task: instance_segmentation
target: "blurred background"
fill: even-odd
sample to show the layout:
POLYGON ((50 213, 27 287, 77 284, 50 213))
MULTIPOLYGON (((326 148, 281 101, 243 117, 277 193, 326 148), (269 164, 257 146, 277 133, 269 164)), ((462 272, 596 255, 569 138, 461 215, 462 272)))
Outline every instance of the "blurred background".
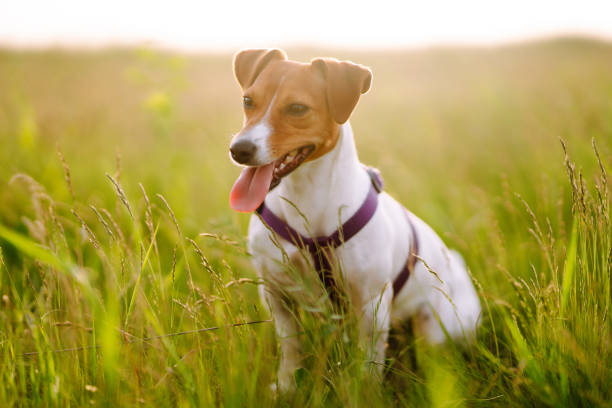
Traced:
MULTIPOLYGON (((3 2, 0 11, 0 111, 5 177, 24 168, 46 177, 55 178, 45 166, 54 166, 56 147, 60 145, 72 162, 75 184, 85 189, 92 183, 92 173, 103 179, 121 156, 124 168, 137 180, 150 182, 192 196, 185 209, 192 218, 200 211, 198 195, 211 195, 208 210, 219 216, 227 213, 224 198, 237 170, 227 160, 227 142, 241 124, 240 91, 232 77, 231 56, 237 49, 249 47, 285 47, 291 58, 305 61, 323 55, 349 59, 370 66, 374 73, 373 90, 362 99, 354 119, 362 155, 376 165, 403 168, 389 173, 387 178, 416 179, 393 187, 400 193, 425 179, 418 169, 439 171, 437 161, 483 178, 482 164, 490 161, 497 166, 487 168, 493 178, 513 165, 514 175, 520 171, 519 160, 552 164, 545 158, 560 151, 529 149, 541 142, 556 144, 558 136, 576 136, 564 121, 576 121, 567 111, 605 99, 610 58, 607 39, 612 37, 612 8, 607 1, 558 1, 468 2, 316 1, 293 4, 279 1, 259 2, 210 2, 180 1, 171 3, 136 1, 85 2, 73 0, 45 2, 29 1, 3 2), (388 154, 388 145, 396 146, 406 156, 398 160, 388 154), (29 156, 49 148, 51 163, 29 156), (501 158, 486 149, 501 145, 501 158), (522 152, 511 158, 508 148, 522 152)), ((604 119, 595 113, 587 126, 604 119)))
POLYGON ((464 254, 484 304, 483 328, 472 353, 427 353, 411 340, 401 343, 409 350, 388 364, 397 377, 381 386, 365 380, 349 333, 326 314, 303 314, 310 366, 290 406, 406 405, 459 406, 463 404, 513 406, 606 406, 610 400, 612 345, 610 278, 611 231, 607 179, 612 161, 612 6, 609 1, 356 1, 160 2, 154 1, 0 0, 0 349, 0 405, 81 406, 85 404, 183 406, 265 406, 280 403, 266 390, 274 380, 278 354, 272 325, 148 343, 156 353, 124 340, 269 317, 258 300, 253 269, 244 248, 248 216, 230 211, 227 195, 240 170, 228 160, 228 141, 242 125, 241 92, 232 75, 232 53, 243 47, 284 47, 290 58, 306 62, 317 56, 331 56, 368 65, 374 73, 373 88, 362 97, 351 120, 361 160, 382 170, 387 190, 464 254), (21 353, 92 344, 100 345, 99 353, 86 349, 68 356, 48 353, 34 361, 14 357, 21 353), (337 359, 333 365, 317 364, 319 355, 337 359), (410 352, 420 365, 412 366, 410 352))
POLYGON ((498 1, 470 0, 459 2, 437 0, 424 2, 368 1, 331 1, 320 0, 292 3, 276 0, 256 2, 244 1, 216 2, 179 0, 171 3, 139 0, 129 1, 111 0, 102 2, 70 0, 47 2, 25 0, 17 2, 3 2, 0 17, 0 44, 31 47, 50 46, 78 46, 85 47, 144 44, 190 51, 233 50, 245 47, 264 47, 301 46, 371 48, 421 47, 435 45, 489 45, 538 37, 573 34, 609 38, 612 34, 612 7, 606 0, 586 0, 579 3, 566 0, 518 1, 498 1))

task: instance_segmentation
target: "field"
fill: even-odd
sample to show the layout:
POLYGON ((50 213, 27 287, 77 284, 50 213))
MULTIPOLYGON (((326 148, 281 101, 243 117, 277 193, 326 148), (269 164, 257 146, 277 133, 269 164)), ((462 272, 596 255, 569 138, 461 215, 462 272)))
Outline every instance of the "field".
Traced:
POLYGON ((304 368, 296 373, 297 393, 276 399, 270 391, 279 357, 273 323, 257 295, 257 279, 245 247, 248 216, 230 211, 228 193, 240 170, 228 160, 228 141, 242 125, 241 93, 231 74, 231 54, 189 55, 146 49, 0 51, 0 406, 237 406, 436 406, 612 406, 612 234, 608 176, 612 168, 612 44, 573 37, 490 48, 441 48, 409 51, 287 50, 290 57, 304 61, 327 54, 371 66, 374 73, 373 88, 361 100, 351 120, 362 162, 381 168, 388 190, 465 256, 483 304, 482 326, 473 348, 431 348, 407 330, 395 332, 382 384, 369 377, 363 352, 356 347, 354 316, 341 316, 325 301, 301 307, 298 314, 306 357, 304 368), (214 330, 164 336, 206 327, 214 330))

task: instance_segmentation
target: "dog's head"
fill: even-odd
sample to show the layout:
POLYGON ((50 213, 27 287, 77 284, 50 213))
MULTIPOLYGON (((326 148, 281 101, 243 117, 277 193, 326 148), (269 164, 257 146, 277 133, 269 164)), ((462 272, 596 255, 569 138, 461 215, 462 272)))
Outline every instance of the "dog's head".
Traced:
POLYGON ((247 166, 234 186, 230 196, 230 204, 234 210, 249 212, 257 208, 263 201, 269 189, 302 163, 320 157, 331 150, 336 144, 340 125, 347 121, 356 105, 361 94, 367 92, 370 86, 372 75, 368 68, 353 63, 327 58, 317 58, 306 64, 288 60, 284 52, 277 49, 267 50, 255 49, 241 51, 234 57, 234 74, 243 91, 244 123, 242 130, 235 135, 230 146, 231 157, 239 164, 247 166))

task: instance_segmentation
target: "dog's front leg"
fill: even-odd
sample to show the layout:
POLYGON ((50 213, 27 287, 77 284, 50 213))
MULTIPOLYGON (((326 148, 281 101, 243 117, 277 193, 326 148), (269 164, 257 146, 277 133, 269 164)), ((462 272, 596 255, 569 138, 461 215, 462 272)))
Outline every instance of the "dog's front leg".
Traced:
POLYGON ((301 366, 301 359, 298 329, 294 316, 290 312, 287 305, 283 302, 282 295, 273 291, 266 289, 265 294, 266 301, 269 306, 274 319, 277 337, 280 345, 280 361, 277 379, 279 391, 283 393, 291 391, 295 388, 294 375, 295 370, 301 366))
POLYGON ((370 365, 375 368, 375 372, 381 375, 384 365, 385 351, 390 325, 390 316, 393 293, 391 285, 387 285, 381 293, 368 300, 361 303, 360 338, 361 343, 365 348, 370 365))

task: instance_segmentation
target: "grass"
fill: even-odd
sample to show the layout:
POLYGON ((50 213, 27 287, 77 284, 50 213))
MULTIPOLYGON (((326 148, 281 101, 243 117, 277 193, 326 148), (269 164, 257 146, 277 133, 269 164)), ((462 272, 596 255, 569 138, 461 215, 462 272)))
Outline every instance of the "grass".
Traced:
POLYGON ((464 253, 483 303, 482 326, 473 349, 463 350, 451 345, 434 350, 407 332, 395 332, 383 384, 373 381, 362 368, 366 359, 355 343, 355 318, 336 315, 324 301, 302 304, 298 311, 306 357, 305 368, 296 373, 297 393, 275 400, 268 387, 275 379, 278 352, 272 322, 229 327, 233 323, 268 320, 270 316, 257 297, 257 279, 245 249, 247 216, 232 213, 227 204, 229 190, 239 171, 227 158, 228 141, 241 124, 240 92, 231 75, 231 55, 181 55, 151 50, 61 51, 0 50, 0 406, 154 405, 159 406, 610 406, 612 401, 611 242, 609 179, 612 152, 612 44, 569 38, 492 48, 373 52, 295 49, 288 55, 303 60, 324 54, 355 60, 374 69, 374 88, 362 98, 352 120, 362 161, 381 168, 388 190, 439 232, 448 244, 464 253), (156 336, 211 327, 219 329, 170 337, 156 336), (51 352, 63 348, 79 348, 75 351, 51 352))

